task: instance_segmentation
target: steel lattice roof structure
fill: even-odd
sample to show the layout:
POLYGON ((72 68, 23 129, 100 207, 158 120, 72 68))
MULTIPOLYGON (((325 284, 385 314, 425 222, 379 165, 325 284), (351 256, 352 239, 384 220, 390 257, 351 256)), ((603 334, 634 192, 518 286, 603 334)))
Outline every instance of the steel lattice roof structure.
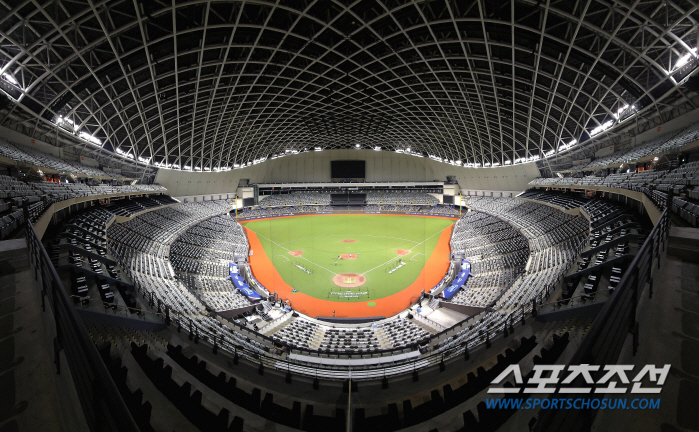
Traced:
POLYGON ((337 0, 239 1, 3 0, 0 4, 0 89, 9 99, 0 116, 0 125, 47 137, 60 135, 62 143, 108 163, 117 161, 202 170, 228 169, 287 152, 359 147, 409 151, 455 163, 485 166, 505 165, 538 158, 556 161, 571 153, 591 148, 639 122, 656 122, 697 108, 697 97, 680 82, 695 73, 698 40, 696 3, 688 1, 534 0, 456 1, 337 0))

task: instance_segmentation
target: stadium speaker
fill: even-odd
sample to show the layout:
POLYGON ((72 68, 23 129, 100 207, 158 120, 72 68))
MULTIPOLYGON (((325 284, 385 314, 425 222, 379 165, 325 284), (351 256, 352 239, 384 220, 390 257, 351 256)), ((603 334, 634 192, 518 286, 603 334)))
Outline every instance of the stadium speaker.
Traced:
POLYGON ((285 379, 285 381, 288 385, 289 384, 292 382, 292 376, 290 372, 287 372, 285 379))
POLYGON ((407 316, 408 319, 413 319, 413 315, 409 313, 407 316))
POLYGON ((388 389, 389 385, 389 383, 387 377, 384 377, 382 380, 382 389, 388 389))
POLYGON ((313 388, 314 390, 318 390, 319 388, 319 379, 317 378, 316 377, 313 381, 313 388))

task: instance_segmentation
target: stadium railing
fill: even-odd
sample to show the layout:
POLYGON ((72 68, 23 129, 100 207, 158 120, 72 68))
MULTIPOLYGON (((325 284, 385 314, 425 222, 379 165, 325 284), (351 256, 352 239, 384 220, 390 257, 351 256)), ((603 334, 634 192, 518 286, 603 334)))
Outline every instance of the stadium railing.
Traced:
POLYGON ((88 428, 92 431, 118 431, 135 432, 139 430, 87 331, 57 273, 46 251, 29 218, 27 207, 25 205, 26 231, 26 240, 35 279, 40 283, 42 310, 46 312, 46 299, 53 317, 53 327, 48 330, 54 334, 54 361, 58 374, 61 370, 60 352, 63 351, 88 428))
MULTIPOLYGON (((603 365, 616 364, 620 356, 628 334, 632 336, 632 355, 636 354, 639 342, 639 323, 636 312, 647 283, 649 300, 653 295, 653 268, 660 269, 661 249, 665 250, 669 232, 669 213, 666 207, 657 223, 633 260, 613 293, 602 309, 571 359, 569 365, 589 364, 594 365, 603 365)), ((598 410, 590 408, 583 410, 542 410, 534 431, 579 431, 590 430, 598 410)), ((587 387, 582 377, 569 384, 573 387, 587 387)), ((604 371, 591 374, 596 383, 604 371)), ((593 398, 594 394, 590 393, 579 397, 593 398)), ((560 397, 555 392, 550 398, 560 397)))

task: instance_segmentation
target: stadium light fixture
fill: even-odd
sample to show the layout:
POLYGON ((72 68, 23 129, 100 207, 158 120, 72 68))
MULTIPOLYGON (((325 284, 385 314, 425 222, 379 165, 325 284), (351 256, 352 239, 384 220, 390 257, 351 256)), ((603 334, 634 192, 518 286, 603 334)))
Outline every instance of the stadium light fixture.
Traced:
POLYGON ((4 72, 2 76, 4 79, 13 85, 19 87, 19 84, 15 77, 7 72, 4 72))
POLYGON ((692 49, 678 60, 675 64, 673 71, 674 71, 684 66, 692 57, 696 57, 697 52, 697 48, 696 47, 692 49))
POLYGON ((629 104, 625 104, 617 110, 617 111, 613 116, 618 120, 623 113, 629 108, 629 104))
POLYGON ((78 126, 70 119, 66 117, 60 116, 59 116, 54 123, 59 126, 74 133, 78 130, 79 126, 78 126))
POLYGON ((590 132, 590 136, 593 137, 606 130, 614 124, 614 120, 610 120, 597 127, 590 132))
POLYGON ((575 138, 567 143, 559 147, 559 151, 564 150, 571 147, 576 144, 577 144, 577 140, 575 138))
POLYGON ((81 138, 93 144, 100 146, 102 145, 102 141, 99 139, 87 133, 87 132, 82 131, 77 135, 81 138))
POLYGON ((314 151, 321 151, 324 150, 320 147, 315 147, 314 151))
POLYGON ((121 155, 123 157, 127 158, 134 159, 133 155, 129 152, 131 151, 125 151, 118 148, 116 150, 117 154, 121 155))
POLYGON ((380 146, 376 146, 372 149, 376 151, 381 151, 381 147, 380 146))

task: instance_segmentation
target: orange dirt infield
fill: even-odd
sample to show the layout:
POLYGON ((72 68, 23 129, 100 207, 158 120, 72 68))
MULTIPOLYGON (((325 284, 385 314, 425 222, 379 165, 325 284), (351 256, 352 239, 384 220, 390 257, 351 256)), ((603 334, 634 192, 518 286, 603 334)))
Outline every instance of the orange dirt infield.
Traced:
POLYGON ((392 316, 408 307, 411 299, 419 296, 421 291, 431 289, 442 279, 448 268, 450 251, 449 242, 453 225, 441 232, 437 245, 418 277, 412 284, 401 291, 392 295, 379 299, 371 300, 377 304, 371 308, 366 302, 337 302, 315 298, 300 292, 291 295, 292 289, 281 277, 270 260, 255 233, 246 228, 250 248, 255 251, 254 255, 249 257, 249 262, 254 275, 260 283, 266 287, 270 292, 276 291, 283 300, 292 300, 292 307, 296 310, 312 317, 321 316, 332 316, 332 312, 336 311, 336 317, 392 316))
POLYGON ((366 277, 355 273, 345 273, 336 275, 333 279, 333 282, 337 285, 341 287, 355 287, 363 285, 366 281, 366 277), (355 281, 352 283, 346 283, 344 279, 353 278, 355 281))
POLYGON ((342 240, 341 242, 346 243, 353 243, 357 241, 353 239, 344 239, 346 240, 342 240))
POLYGON ((296 257, 301 256, 303 253, 303 251, 299 250, 295 251, 289 251, 288 253, 293 256, 296 257))
POLYGON ((408 250, 405 250, 399 249, 395 251, 397 254, 403 256, 407 255, 412 251, 408 250))
POLYGON ((352 254, 350 257, 350 254, 341 254, 340 257, 342 259, 357 259, 357 255, 356 254, 352 254))

